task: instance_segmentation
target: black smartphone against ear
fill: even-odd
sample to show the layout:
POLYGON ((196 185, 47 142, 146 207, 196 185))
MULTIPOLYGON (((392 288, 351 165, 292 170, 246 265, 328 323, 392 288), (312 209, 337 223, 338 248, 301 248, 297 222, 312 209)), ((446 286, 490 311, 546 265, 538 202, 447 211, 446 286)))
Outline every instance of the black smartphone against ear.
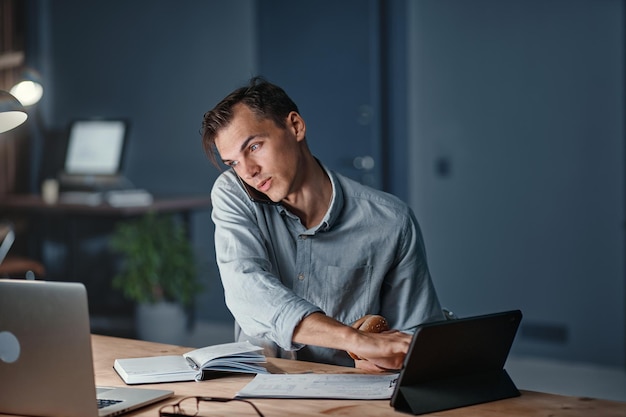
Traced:
POLYGON ((268 196, 262 193, 250 186, 241 179, 235 172, 235 174, 241 185, 250 199, 252 201, 258 203, 272 205, 279 205, 280 203, 275 202, 271 200, 268 196))

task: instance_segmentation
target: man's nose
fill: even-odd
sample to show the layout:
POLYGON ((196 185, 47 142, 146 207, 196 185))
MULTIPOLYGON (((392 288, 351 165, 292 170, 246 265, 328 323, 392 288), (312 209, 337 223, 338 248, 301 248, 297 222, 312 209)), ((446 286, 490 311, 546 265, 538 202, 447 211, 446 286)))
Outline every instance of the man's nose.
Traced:
POLYGON ((243 161, 241 162, 243 173, 244 178, 250 179, 253 178, 258 175, 260 170, 258 165, 252 161, 243 161))

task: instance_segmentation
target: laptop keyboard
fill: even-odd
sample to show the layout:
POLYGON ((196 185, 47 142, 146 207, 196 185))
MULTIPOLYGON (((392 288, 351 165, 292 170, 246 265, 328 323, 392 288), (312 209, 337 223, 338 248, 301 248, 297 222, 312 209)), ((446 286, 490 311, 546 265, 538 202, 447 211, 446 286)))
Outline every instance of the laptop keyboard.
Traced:
POLYGON ((103 399, 98 398, 97 401, 98 405, 98 409, 102 409, 102 408, 116 404, 122 402, 121 400, 103 399))

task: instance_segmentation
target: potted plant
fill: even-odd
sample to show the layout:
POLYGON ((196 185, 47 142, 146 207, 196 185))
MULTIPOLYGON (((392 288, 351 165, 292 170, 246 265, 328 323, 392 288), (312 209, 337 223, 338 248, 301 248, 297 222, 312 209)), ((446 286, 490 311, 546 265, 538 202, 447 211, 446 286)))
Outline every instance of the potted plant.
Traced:
POLYGON ((191 307, 195 296, 201 288, 197 275, 195 256, 184 226, 172 215, 159 215, 154 212, 150 212, 136 219, 117 223, 110 240, 110 245, 113 251, 121 255, 119 270, 112 282, 114 288, 120 290, 125 297, 137 303, 136 324, 138 335, 141 339, 169 343, 180 343, 185 334, 187 319, 186 309, 191 307))

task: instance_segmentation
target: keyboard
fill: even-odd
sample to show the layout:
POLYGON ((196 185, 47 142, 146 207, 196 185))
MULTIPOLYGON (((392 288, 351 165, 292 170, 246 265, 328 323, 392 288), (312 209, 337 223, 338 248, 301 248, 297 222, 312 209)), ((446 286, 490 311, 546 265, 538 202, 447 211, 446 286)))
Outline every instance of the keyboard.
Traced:
POLYGON ((97 401, 98 405, 98 409, 101 409, 106 407, 112 405, 122 402, 121 400, 103 399, 98 398, 97 401))

